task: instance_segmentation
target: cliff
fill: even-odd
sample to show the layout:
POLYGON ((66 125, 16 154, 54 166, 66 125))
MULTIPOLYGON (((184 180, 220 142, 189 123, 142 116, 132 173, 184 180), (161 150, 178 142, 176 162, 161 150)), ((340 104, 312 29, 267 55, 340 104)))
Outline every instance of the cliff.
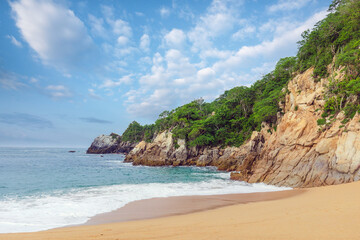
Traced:
MULTIPOLYGON (((318 126, 317 122, 320 117, 325 103, 324 98, 325 86, 329 83, 326 78, 316 81, 313 77, 313 67, 303 73, 296 76, 288 83, 285 101, 281 106, 283 113, 278 115, 277 128, 272 128, 264 123, 261 132, 254 132, 249 140, 240 147, 214 148, 187 148, 184 140, 178 139, 175 145, 171 132, 165 131, 159 134, 152 143, 140 142, 126 157, 126 161, 150 166, 169 165, 182 165, 215 166, 222 170, 233 171, 231 175, 232 179, 247 181, 251 183, 260 182, 276 185, 296 187, 309 187, 344 183, 359 180, 360 176, 360 117, 358 113, 348 122, 344 121, 345 117, 341 111, 324 126, 318 126)), ((338 79, 343 77, 342 71, 332 72, 332 77, 338 79)))
POLYGON ((117 153, 122 153, 126 154, 130 152, 135 146, 136 144, 134 143, 121 141, 121 137, 119 135, 115 134, 111 134, 109 135, 101 135, 95 138, 90 147, 88 148, 87 153, 90 154, 96 154, 117 153))
MULTIPOLYGON (((297 187, 307 187, 336 184, 360 180, 360 169, 360 117, 357 113, 350 121, 344 124, 345 115, 341 112, 324 127, 318 126, 317 121, 322 113, 317 109, 322 109, 325 102, 323 98, 324 86, 328 84, 326 78, 316 83, 312 77, 312 68, 302 74, 296 76, 288 85, 289 92, 286 96, 286 100, 284 108, 285 112, 277 127, 277 131, 272 133, 257 156, 253 161, 241 163, 237 168, 240 172, 232 174, 232 178, 252 182, 264 182, 270 184, 297 187)), ((341 78, 342 74, 338 72, 332 74, 337 78, 341 78)))

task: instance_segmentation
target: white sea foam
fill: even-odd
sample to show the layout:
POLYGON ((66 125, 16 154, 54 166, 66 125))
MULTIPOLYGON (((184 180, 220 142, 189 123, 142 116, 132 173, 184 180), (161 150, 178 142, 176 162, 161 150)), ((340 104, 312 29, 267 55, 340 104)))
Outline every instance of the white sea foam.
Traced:
POLYGON ((20 199, 14 198, 10 198, 0 201, 0 233, 37 231, 69 225, 80 224, 85 222, 91 217, 97 214, 114 210, 123 206, 132 201, 157 197, 179 196, 186 195, 211 195, 216 194, 239 193, 264 192, 285 190, 290 188, 282 188, 261 184, 249 184, 242 182, 228 180, 229 178, 229 173, 217 173, 219 178, 201 182, 187 183, 159 183, 137 184, 128 184, 88 188, 84 189, 74 189, 69 191, 55 192, 50 195, 42 195, 20 199))

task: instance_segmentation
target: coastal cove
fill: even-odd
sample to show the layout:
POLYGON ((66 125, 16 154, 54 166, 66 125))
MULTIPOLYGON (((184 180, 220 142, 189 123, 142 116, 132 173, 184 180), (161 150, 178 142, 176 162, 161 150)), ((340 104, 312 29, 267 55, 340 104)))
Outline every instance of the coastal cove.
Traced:
POLYGON ((0 109, 0 240, 360 240, 360 0, 275 0, 271 1, 243 0, 102 1, 96 0, 0 0, 0 98, 2 103, 0 109))

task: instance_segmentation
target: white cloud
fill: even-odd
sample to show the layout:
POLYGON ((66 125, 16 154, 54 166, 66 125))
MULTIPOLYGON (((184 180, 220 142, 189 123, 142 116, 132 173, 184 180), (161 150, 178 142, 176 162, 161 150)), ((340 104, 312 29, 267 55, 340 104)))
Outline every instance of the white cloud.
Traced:
POLYGON ((302 23, 294 22, 293 18, 285 17, 283 18, 271 19, 258 27, 257 37, 263 39, 267 37, 279 36, 284 34, 287 32, 292 30, 302 23))
POLYGON ((194 14, 192 9, 187 5, 183 6, 182 7, 177 9, 178 15, 181 18, 189 21, 190 20, 194 20, 195 18, 195 14, 194 14))
POLYGON ((165 18, 169 16, 170 14, 170 9, 165 7, 162 7, 160 10, 160 14, 162 18, 165 18))
POLYGON ((19 0, 21 1, 10 2, 10 4, 16 24, 24 38, 45 64, 50 64, 62 70, 75 66, 79 66, 86 56, 91 52, 93 45, 92 39, 90 38, 82 21, 75 15, 73 11, 51 1, 41 0, 19 0))
MULTIPOLYGON (((146 117, 158 115, 161 111, 168 110, 172 105, 177 96, 174 95, 174 92, 169 89, 165 88, 160 88, 162 89, 157 89, 152 92, 148 97, 142 98, 140 102, 130 103, 127 108, 127 111, 135 116, 146 117)), ((127 94, 128 100, 136 101, 142 94, 142 92, 132 91, 127 94)))
POLYGON ((124 74, 122 73, 127 72, 126 69, 128 66, 128 62, 118 59, 120 60, 115 60, 111 62, 104 66, 104 69, 110 73, 124 74))
POLYGON ((111 88, 119 86, 123 84, 129 84, 133 81, 132 80, 133 75, 132 74, 121 77, 117 80, 106 79, 103 83, 99 88, 111 88))
POLYGON ((240 40, 244 39, 248 36, 250 36, 256 31, 256 27, 254 26, 247 26, 239 30, 232 35, 232 38, 235 40, 240 40))
POLYGON ((101 7, 101 11, 104 16, 106 16, 107 19, 112 19, 114 14, 114 9, 111 7, 106 5, 102 5, 101 7))
POLYGON ((214 79, 216 75, 215 71, 211 68, 207 67, 202 69, 197 72, 197 78, 202 82, 206 81, 210 81, 214 79))
POLYGON ((150 57, 146 56, 141 58, 140 57, 139 62, 147 65, 152 63, 152 61, 150 57))
POLYGON ((104 27, 104 20, 101 18, 97 18, 94 16, 90 14, 89 15, 89 19, 91 26, 91 30, 92 34, 100 37, 105 38, 107 37, 107 32, 105 28, 104 27))
POLYGON ((226 12, 216 12, 213 14, 211 14, 203 18, 202 19, 203 23, 207 22, 206 25, 207 29, 211 31, 209 33, 210 35, 211 36, 217 36, 229 30, 233 27, 234 20, 233 15, 226 12))
POLYGON ((129 23, 122 19, 114 19, 114 9, 108 6, 102 6, 102 10, 107 26, 109 29, 108 33, 109 37, 107 37, 108 42, 103 42, 101 46, 104 51, 107 55, 112 57, 117 60, 120 59, 125 60, 123 59, 127 56, 139 50, 135 48, 131 41, 132 35, 132 29, 129 23))
POLYGON ((133 81, 132 77, 133 77, 132 73, 131 75, 127 75, 120 78, 118 81, 123 84, 129 84, 133 81))
POLYGON ((32 77, 30 79, 30 83, 34 83, 32 84, 37 83, 40 81, 36 78, 32 77))
POLYGON ((88 95, 92 98, 98 100, 102 100, 102 97, 100 95, 96 94, 94 89, 88 89, 88 95))
POLYGON ((184 85, 188 83, 187 80, 188 79, 183 78, 179 78, 177 79, 176 79, 172 82, 176 85, 184 85))
POLYGON ((259 56, 277 58, 282 57, 290 52, 295 52, 296 48, 296 42, 300 40, 301 34, 304 31, 313 27, 315 23, 316 23, 325 17, 327 13, 325 10, 315 14, 311 17, 305 22, 299 26, 293 26, 293 28, 286 31, 281 35, 276 37, 271 41, 265 41, 257 45, 253 46, 244 46, 239 49, 236 53, 224 61, 220 61, 214 64, 214 70, 217 71, 231 70, 245 64, 246 63, 259 56))
POLYGON ((215 48, 213 48, 204 50, 200 53, 200 57, 203 58, 212 58, 225 59, 229 57, 233 54, 233 51, 227 50, 219 50, 215 48))
POLYGON ((63 76, 67 78, 72 78, 72 75, 68 73, 63 73, 63 76))
POLYGON ((162 63, 163 59, 161 55, 158 52, 153 58, 153 65, 151 69, 151 73, 147 74, 143 76, 139 79, 140 84, 147 86, 152 85, 150 86, 161 85, 166 84, 169 78, 169 74, 167 73, 165 68, 162 63))
MULTIPOLYGON (((211 48, 213 39, 222 35, 233 29, 234 25, 239 21, 236 15, 234 7, 234 2, 225 1, 217 0, 213 0, 205 15, 200 17, 195 26, 188 34, 189 39, 193 44, 192 50, 196 52, 200 50, 207 49, 211 48), (231 6, 228 4, 231 3, 231 6)), ((238 1, 239 5, 242 1, 238 1)))
POLYGON ((15 38, 15 37, 11 35, 7 35, 7 39, 8 37, 11 41, 11 43, 18 47, 22 47, 22 43, 15 38))
POLYGON ((142 48, 142 50, 147 52, 149 51, 150 43, 150 38, 148 34, 143 34, 140 40, 140 44, 139 46, 141 50, 142 48))
POLYGON ((3 88, 12 90, 16 90, 22 87, 27 86, 18 80, 20 77, 14 73, 5 71, 1 69, 0 70, 0 86, 3 88))
POLYGON ((127 37, 131 37, 132 33, 132 30, 128 22, 125 21, 121 19, 118 19, 113 22, 113 30, 115 34, 119 35, 123 35, 127 37))
POLYGON ((53 98, 57 98, 55 99, 62 98, 67 98, 72 97, 72 94, 68 88, 63 85, 48 85, 45 89, 47 94, 53 98))
POLYGON ((128 44, 129 40, 127 37, 123 36, 119 36, 117 40, 117 43, 122 46, 124 46, 128 44))
POLYGON ((114 51, 114 56, 120 59, 127 55, 129 55, 137 51, 138 51, 138 49, 134 47, 129 46, 127 47, 117 48, 113 49, 114 51))
POLYGON ((166 62, 167 66, 166 73, 167 73, 173 78, 184 77, 195 76, 196 72, 196 68, 194 64, 190 63, 190 59, 182 54, 179 50, 175 49, 171 49, 166 52, 165 57, 166 62))
POLYGON ((118 81, 114 81, 110 79, 106 79, 100 87, 101 88, 110 88, 121 85, 122 84, 118 81))
POLYGON ((181 48, 184 44, 186 40, 186 36, 185 34, 182 30, 178 29, 173 29, 165 35, 164 39, 168 47, 169 46, 171 48, 181 48))
POLYGON ((303 7, 313 0, 279 0, 277 3, 268 7, 268 11, 272 13, 274 12, 281 11, 287 11, 292 10, 299 9, 303 7))

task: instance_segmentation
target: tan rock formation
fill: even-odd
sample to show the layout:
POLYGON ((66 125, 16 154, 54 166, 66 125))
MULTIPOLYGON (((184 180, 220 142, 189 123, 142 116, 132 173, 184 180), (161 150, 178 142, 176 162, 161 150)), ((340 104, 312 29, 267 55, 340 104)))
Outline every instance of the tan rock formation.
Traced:
POLYGON ((312 68, 307 71, 295 77, 288 85, 289 93, 286 97, 285 112, 278 125, 276 130, 266 142, 256 159, 250 163, 245 172, 239 167, 239 172, 232 174, 232 178, 252 182, 263 182, 271 184, 296 187, 308 187, 333 184, 337 184, 357 180, 360 178, 360 174, 359 170, 360 166, 360 116, 356 115, 351 121, 341 128, 340 121, 345 117, 341 113, 328 129, 322 129, 317 125, 317 121, 320 117, 321 112, 316 110, 321 108, 324 104, 323 95, 324 87, 326 79, 316 83, 312 77, 312 68), (296 111, 294 106, 298 106, 296 111))

